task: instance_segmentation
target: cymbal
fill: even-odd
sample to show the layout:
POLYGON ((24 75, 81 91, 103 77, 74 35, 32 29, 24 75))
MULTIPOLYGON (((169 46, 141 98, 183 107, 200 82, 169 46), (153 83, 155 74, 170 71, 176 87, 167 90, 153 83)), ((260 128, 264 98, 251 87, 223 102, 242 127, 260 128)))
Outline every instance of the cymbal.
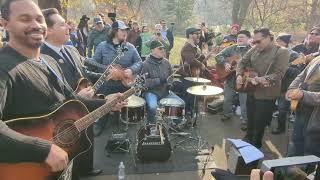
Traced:
POLYGON ((130 96, 127 100, 128 100, 128 104, 124 107, 130 107, 128 108, 132 107, 131 108, 144 106, 145 104, 145 100, 142 98, 135 95, 130 96))
POLYGON ((190 81, 198 83, 202 83, 207 84, 211 83, 211 81, 207 79, 198 77, 186 77, 183 79, 190 81))
POLYGON ((223 89, 219 87, 207 85, 201 85, 197 86, 193 86, 187 89, 187 92, 194 95, 203 96, 209 96, 221 94, 223 91, 223 89))

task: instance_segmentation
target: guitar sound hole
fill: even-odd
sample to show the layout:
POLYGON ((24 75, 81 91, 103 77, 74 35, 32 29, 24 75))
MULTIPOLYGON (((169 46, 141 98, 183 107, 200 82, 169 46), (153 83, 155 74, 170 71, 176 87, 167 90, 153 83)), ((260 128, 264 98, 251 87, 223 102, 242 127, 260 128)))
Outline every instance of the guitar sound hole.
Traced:
POLYGON ((74 124, 74 121, 70 120, 66 120, 57 125, 54 131, 54 139, 53 139, 55 144, 63 148, 67 148, 73 146, 77 141, 80 137, 80 135, 81 135, 77 129, 74 124))

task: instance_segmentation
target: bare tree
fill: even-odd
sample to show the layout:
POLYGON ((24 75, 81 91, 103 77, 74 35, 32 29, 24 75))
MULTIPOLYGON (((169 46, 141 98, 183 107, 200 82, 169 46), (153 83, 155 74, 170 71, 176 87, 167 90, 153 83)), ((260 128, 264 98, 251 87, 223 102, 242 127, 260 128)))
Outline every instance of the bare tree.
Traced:
POLYGON ((246 17, 248 10, 249 7, 252 1, 253 0, 235 0, 233 1, 232 16, 232 23, 237 24, 239 24, 241 26, 246 18, 246 17))
POLYGON ((279 15, 284 11, 285 11, 288 6, 288 0, 254 0, 252 4, 251 4, 249 16, 246 18, 246 22, 251 25, 252 28, 255 28, 267 26, 271 28, 279 23, 279 15))

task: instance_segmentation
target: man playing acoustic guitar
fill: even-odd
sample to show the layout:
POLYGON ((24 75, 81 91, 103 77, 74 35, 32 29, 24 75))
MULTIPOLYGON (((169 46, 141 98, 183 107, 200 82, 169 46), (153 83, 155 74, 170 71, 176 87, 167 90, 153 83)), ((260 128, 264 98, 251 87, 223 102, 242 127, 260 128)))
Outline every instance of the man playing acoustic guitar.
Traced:
POLYGON ((292 135, 292 141, 289 146, 288 151, 288 156, 294 156, 313 155, 320 156, 320 123, 319 119, 320 113, 320 72, 320 57, 317 57, 307 65, 307 66, 293 81, 289 87, 286 96, 288 100, 294 101, 298 101, 299 104, 296 110, 296 118, 294 124, 294 129, 292 135))
MULTIPOLYGON (((0 116, 1 120, 6 121, 11 119, 42 115, 51 112, 55 106, 69 99, 79 99, 88 104, 90 100, 73 96, 71 92, 63 84, 67 83, 58 64, 51 57, 44 55, 40 55, 40 47, 47 33, 47 27, 43 16, 38 6, 31 0, 7 0, 3 5, 1 9, 4 25, 10 36, 8 45, 0 51, 0 116)), ((0 157, 0 163, 34 162, 39 163, 46 163, 51 169, 51 171, 56 172, 63 170, 67 166, 68 160, 68 154, 62 149, 50 141, 40 138, 23 135, 12 130, 0 120, 0 150, 2 154, 0 157)), ((10 176, 21 175, 22 172, 15 173, 2 171, 0 174, 0 179, 7 179, 2 176, 10 176)), ((119 103, 112 110, 118 110, 124 105, 119 103)), ((104 104, 106 100, 102 100, 100 105, 104 104)), ((31 174, 32 176, 37 177, 37 174, 31 174)), ((6 165, 1 164, 1 168, 6 165)), ((36 125, 34 129, 39 128, 36 125)), ((27 168, 24 172, 28 172, 27 168)), ((28 180, 28 177, 23 178, 28 180)))
POLYGON ((255 90, 247 94, 247 114, 248 120, 247 129, 247 133, 244 139, 256 146, 256 147, 261 149, 265 126, 271 122, 275 99, 280 96, 281 80, 288 68, 289 54, 289 50, 275 45, 273 37, 269 29, 265 28, 254 30, 254 35, 253 40, 255 47, 248 51, 239 62, 236 71, 237 80, 236 78, 237 87, 241 87, 243 85, 247 85, 247 79, 252 84, 256 86, 255 90), (244 78, 245 71, 249 69, 255 72, 258 76, 251 78, 244 78))
MULTIPOLYGON (((235 84, 235 69, 239 60, 251 47, 249 41, 251 35, 249 31, 245 30, 241 30, 238 34, 237 39, 237 44, 226 48, 218 54, 215 58, 217 65, 216 64, 217 73, 219 74, 221 68, 222 73, 221 74, 225 76, 226 80, 224 84, 224 95, 223 112, 223 116, 220 120, 227 120, 231 118, 232 114, 232 108, 234 96, 236 95, 235 84)), ((241 112, 241 129, 244 130, 246 129, 247 119, 246 105, 247 93, 239 93, 239 97, 241 112)))

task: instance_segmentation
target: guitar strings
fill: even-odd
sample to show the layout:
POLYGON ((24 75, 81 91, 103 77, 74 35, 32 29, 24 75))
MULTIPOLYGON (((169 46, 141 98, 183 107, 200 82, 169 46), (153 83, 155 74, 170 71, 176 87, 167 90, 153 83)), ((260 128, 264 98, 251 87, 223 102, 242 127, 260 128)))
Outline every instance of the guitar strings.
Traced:
MULTIPOLYGON (((50 141, 58 140, 59 138, 63 136, 72 135, 71 131, 72 132, 74 131, 74 127, 79 133, 81 133, 77 128, 73 122, 72 126, 71 126, 67 128, 61 132, 57 134, 50 139, 50 141)), ((117 98, 113 98, 110 102, 110 103, 116 100, 117 100, 117 98)), ((81 119, 85 117, 85 116, 81 118, 81 119)), ((73 137, 69 138, 72 139, 72 138, 73 137)))

